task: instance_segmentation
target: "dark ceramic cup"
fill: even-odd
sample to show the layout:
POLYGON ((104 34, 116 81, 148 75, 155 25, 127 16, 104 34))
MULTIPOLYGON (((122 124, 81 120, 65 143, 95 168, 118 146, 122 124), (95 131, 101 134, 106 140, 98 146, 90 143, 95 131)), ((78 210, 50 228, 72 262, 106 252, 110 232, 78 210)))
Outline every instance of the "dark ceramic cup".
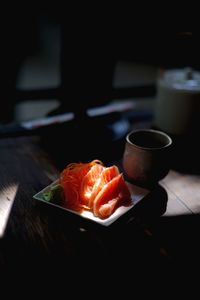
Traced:
POLYGON ((172 144, 172 139, 165 133, 161 131, 149 129, 142 129, 133 131, 127 134, 126 139, 125 147, 123 157, 123 166, 124 172, 128 180, 136 184, 143 186, 151 186, 156 184, 163 178, 168 174, 170 167, 170 151, 172 144))

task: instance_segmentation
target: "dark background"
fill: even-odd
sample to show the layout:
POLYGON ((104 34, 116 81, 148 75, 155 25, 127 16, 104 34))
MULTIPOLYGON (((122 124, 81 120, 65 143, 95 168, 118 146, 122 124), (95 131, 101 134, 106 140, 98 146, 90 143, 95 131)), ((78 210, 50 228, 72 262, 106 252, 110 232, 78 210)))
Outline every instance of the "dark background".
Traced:
POLYGON ((41 51, 41 33, 43 26, 59 26, 61 35, 60 42, 60 67, 61 81, 58 88, 50 90, 42 94, 28 94, 27 98, 38 100, 41 96, 58 98, 62 103, 59 112, 76 111, 79 115, 87 107, 99 105, 109 102, 113 95, 112 81, 116 63, 120 60, 154 65, 160 68, 182 67, 189 66, 199 69, 199 32, 181 31, 169 31, 152 28, 147 25, 145 30, 136 19, 124 16, 119 17, 106 11, 104 15, 96 10, 90 12, 80 7, 79 10, 57 8, 51 4, 46 9, 30 4, 29 8, 18 9, 12 14, 7 10, 7 16, 3 23, 1 41, 1 104, 0 123, 7 123, 13 121, 13 110, 16 103, 27 96, 16 90, 16 84, 21 66, 27 57, 41 51))

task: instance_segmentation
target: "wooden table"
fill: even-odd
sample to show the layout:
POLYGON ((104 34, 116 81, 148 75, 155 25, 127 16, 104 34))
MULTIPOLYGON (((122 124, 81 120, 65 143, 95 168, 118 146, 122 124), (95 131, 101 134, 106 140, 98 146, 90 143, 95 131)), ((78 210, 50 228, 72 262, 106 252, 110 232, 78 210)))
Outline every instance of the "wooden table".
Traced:
MULTIPOLYGON (((33 195, 58 177, 59 171, 56 166, 56 162, 40 147, 40 136, 9 138, 0 140, 0 269, 12 270, 12 274, 17 274, 19 270, 23 270, 25 274, 32 269, 42 274, 55 268, 57 270, 66 269, 76 276, 75 270, 79 269, 79 277, 84 275, 84 268, 88 268, 88 262, 98 260, 98 269, 105 271, 105 264, 114 265, 118 259, 125 271, 125 266, 133 267, 137 274, 144 272, 150 272, 147 266, 151 267, 157 265, 162 266, 176 265, 193 266, 198 269, 200 261, 199 255, 200 221, 199 215, 200 211, 200 176, 184 174, 171 170, 165 179, 161 181, 159 186, 149 194, 147 198, 139 203, 130 218, 110 228, 101 229, 87 226, 71 219, 64 213, 40 204, 33 199, 33 195)), ((89 267, 94 268, 93 263, 89 267)))

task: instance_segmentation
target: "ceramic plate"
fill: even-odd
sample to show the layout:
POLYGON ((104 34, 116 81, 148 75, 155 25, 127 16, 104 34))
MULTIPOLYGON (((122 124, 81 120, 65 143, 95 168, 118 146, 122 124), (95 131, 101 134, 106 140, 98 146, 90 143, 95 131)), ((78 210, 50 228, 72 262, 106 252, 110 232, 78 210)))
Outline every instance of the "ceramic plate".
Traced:
POLYGON ((74 214, 78 215, 83 218, 88 219, 104 226, 108 226, 110 225, 127 212, 131 209, 141 200, 149 193, 149 190, 133 185, 127 182, 127 184, 131 194, 132 203, 128 206, 121 206, 118 208, 116 210, 111 216, 105 219, 101 219, 97 217, 95 217, 93 213, 89 211, 84 211, 80 213, 74 211, 63 207, 57 204, 50 202, 44 200, 43 195, 43 194, 47 192, 54 186, 58 183, 58 181, 54 181, 54 182, 33 196, 34 199, 41 201, 49 205, 55 206, 60 208, 64 210, 68 213, 74 214))

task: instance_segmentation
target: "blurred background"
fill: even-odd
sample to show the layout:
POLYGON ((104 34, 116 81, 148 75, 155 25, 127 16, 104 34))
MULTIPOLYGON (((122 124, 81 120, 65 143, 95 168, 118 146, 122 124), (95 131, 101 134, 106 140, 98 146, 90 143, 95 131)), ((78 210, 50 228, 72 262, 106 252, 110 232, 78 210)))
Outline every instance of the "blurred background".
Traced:
POLYGON ((1 85, 2 94, 1 99, 2 106, 0 116, 0 125, 13 121, 18 122, 40 118, 49 114, 63 113, 69 111, 76 111, 80 113, 87 107, 93 107, 106 104, 113 100, 122 99, 136 100, 136 104, 139 109, 145 105, 147 109, 152 109, 156 91, 155 86, 158 73, 160 69, 174 67, 194 66, 199 69, 198 54, 199 50, 198 35, 194 32, 159 32, 142 30, 131 21, 125 25, 112 24, 112 20, 105 21, 105 18, 97 21, 95 14, 91 20, 75 15, 73 20, 69 21, 67 15, 63 14, 59 9, 49 6, 48 10, 43 11, 33 6, 19 12, 3 26, 1 65, 2 76, 1 85))
MULTIPOLYGON (((58 133, 62 135, 67 132, 72 145, 70 160, 75 159, 74 150, 78 145, 75 136, 78 126, 80 141, 86 132, 90 132, 84 141, 85 145, 93 145, 91 151, 95 157, 102 156, 102 141, 112 143, 110 150, 111 157, 116 145, 112 141, 120 140, 119 152, 116 159, 122 155, 125 134, 133 128, 152 126, 155 111, 156 89, 157 78, 163 71, 169 69, 191 67, 199 71, 200 65, 198 56, 200 48, 198 32, 182 31, 161 31, 150 28, 144 29, 132 19, 121 19, 115 20, 109 13, 105 16, 95 12, 86 14, 81 11, 63 10, 50 5, 44 9, 32 5, 16 12, 2 25, 1 70, 2 74, 0 83, 1 93, 0 128, 1 132, 5 132, 12 124, 18 124, 26 129, 35 129, 48 122, 56 123, 74 119, 73 124, 51 128, 51 131, 45 131, 44 135, 49 144, 51 136, 54 136, 54 144, 64 144, 58 137, 58 133), (93 132, 97 133, 95 139, 93 132), (51 118, 57 116, 56 120, 51 118)), ((108 149, 104 149, 106 159, 110 159, 108 149)), ((88 154, 81 159, 88 159, 92 156, 88 154)), ((84 153, 88 153, 89 146, 85 147, 84 153)), ((54 148, 53 144, 47 147, 54 148)), ((65 149, 70 152, 69 148, 65 149)))

